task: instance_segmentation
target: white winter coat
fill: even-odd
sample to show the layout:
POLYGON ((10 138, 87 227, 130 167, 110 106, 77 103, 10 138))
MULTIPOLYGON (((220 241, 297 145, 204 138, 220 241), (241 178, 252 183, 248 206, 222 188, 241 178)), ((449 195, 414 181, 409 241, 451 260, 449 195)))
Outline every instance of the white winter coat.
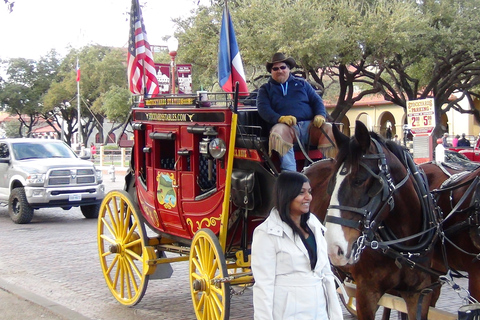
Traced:
POLYGON ((327 255, 327 245, 323 233, 325 229, 316 216, 311 213, 307 223, 315 236, 318 260, 315 268, 312 272, 308 253, 304 244, 298 235, 294 237, 292 229, 281 220, 277 210, 273 208, 268 218, 256 228, 253 235, 251 267, 255 281, 253 289, 254 319, 259 320, 267 319, 282 320, 312 320, 327 319, 334 320, 343 319, 342 311, 337 295, 334 278, 327 255))

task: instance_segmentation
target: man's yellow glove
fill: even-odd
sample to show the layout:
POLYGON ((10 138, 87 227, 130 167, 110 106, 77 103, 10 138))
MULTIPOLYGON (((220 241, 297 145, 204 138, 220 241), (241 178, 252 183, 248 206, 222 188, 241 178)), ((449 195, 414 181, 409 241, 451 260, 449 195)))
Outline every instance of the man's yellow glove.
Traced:
POLYGON ((288 125, 289 126, 293 126, 297 124, 297 120, 294 116, 288 115, 286 116, 281 116, 278 121, 279 123, 283 123, 288 125))
POLYGON ((313 120, 313 123, 315 127, 320 128, 322 126, 325 121, 325 117, 321 115, 316 115, 313 120))

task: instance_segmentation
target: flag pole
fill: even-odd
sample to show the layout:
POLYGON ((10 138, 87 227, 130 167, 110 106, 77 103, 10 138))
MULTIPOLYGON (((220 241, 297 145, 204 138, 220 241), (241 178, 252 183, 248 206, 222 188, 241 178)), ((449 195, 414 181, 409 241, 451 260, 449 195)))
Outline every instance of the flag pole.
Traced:
POLYGON ((81 116, 81 112, 80 93, 80 85, 79 87, 80 80, 78 77, 79 60, 77 56, 77 112, 78 116, 77 123, 79 137, 78 142, 81 147, 81 144, 83 139, 82 135, 81 116))
POLYGON ((228 48, 227 49, 228 60, 231 64, 231 57, 230 38, 230 15, 228 7, 228 2, 229 1, 225 0, 225 9, 226 13, 225 17, 227 29, 226 35, 227 43, 228 48))

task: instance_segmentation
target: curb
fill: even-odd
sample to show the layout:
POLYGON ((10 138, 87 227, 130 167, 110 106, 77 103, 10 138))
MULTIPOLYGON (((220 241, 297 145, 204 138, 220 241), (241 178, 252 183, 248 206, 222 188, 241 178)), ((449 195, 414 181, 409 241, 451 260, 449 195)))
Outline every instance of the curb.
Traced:
POLYGON ((0 278, 0 289, 2 289, 8 293, 14 295, 34 304, 46 309, 52 313, 69 320, 89 320, 91 319, 77 312, 67 308, 52 301, 17 286, 13 284, 7 282, 0 278))

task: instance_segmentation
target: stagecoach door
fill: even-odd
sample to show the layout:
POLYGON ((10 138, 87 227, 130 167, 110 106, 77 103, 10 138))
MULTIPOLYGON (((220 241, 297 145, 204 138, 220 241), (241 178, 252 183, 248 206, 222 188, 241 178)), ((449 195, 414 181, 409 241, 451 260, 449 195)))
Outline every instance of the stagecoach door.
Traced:
POLYGON ((144 147, 136 148, 137 169, 137 193, 141 210, 153 228, 174 235, 186 238, 190 238, 190 235, 183 218, 181 214, 181 206, 180 201, 181 195, 178 186, 181 175, 181 168, 176 150, 176 142, 179 135, 179 131, 178 127, 174 127, 162 128, 157 126, 147 125, 136 131, 136 144, 144 147))

